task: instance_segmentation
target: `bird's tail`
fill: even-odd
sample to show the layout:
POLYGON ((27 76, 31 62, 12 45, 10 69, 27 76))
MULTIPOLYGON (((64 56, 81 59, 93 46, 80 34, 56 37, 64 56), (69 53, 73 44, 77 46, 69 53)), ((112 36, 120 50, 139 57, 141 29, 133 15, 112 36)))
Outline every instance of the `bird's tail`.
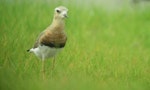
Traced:
POLYGON ((25 51, 32 53, 30 52, 32 52, 31 49, 29 49, 25 51))
POLYGON ((30 52, 30 49, 28 49, 27 52, 30 52))
POLYGON ((34 49, 32 48, 27 50, 26 51, 30 53, 34 52, 34 49))

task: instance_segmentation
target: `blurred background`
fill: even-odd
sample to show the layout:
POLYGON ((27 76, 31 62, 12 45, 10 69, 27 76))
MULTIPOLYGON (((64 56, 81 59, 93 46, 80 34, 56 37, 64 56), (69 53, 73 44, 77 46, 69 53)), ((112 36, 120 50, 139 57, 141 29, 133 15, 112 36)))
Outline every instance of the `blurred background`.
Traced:
POLYGON ((150 0, 82 0, 78 0, 74 1, 70 0, 0 0, 0 46, 1 44, 0 53, 0 90, 101 90, 149 90, 150 86, 150 18, 150 0), (68 14, 69 18, 66 19, 66 31, 68 38, 66 46, 61 53, 58 54, 56 58, 55 69, 51 71, 52 61, 51 59, 46 61, 46 79, 44 80, 42 79, 41 70, 41 62, 35 55, 27 53, 26 50, 32 47, 39 33, 45 29, 51 23, 53 18, 54 8, 61 5, 66 6, 69 10, 68 14))

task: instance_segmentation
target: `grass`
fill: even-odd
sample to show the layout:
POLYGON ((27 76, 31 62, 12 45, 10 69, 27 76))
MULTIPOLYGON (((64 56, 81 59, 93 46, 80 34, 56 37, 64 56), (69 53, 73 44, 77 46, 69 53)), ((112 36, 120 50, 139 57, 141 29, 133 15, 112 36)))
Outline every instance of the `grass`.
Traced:
POLYGON ((150 54, 150 13, 148 9, 142 10, 142 11, 137 9, 133 10, 129 10, 127 7, 119 11, 108 12, 101 7, 96 6, 92 5, 90 7, 82 5, 82 7, 75 3, 67 3, 64 1, 57 2, 55 1, 48 1, 44 2, 40 0, 36 2, 29 0, 23 1, 15 0, 15 2, 11 2, 11 0, 0 0, 0 43, 1 47, 0 56, 0 90, 41 90, 45 89, 52 90, 93 90, 97 89, 112 90, 149 90, 150 86, 150 54), (51 70, 52 60, 46 60, 46 80, 42 80, 41 69, 41 61, 39 60, 32 54, 27 53, 26 50, 32 47, 36 38, 39 33, 43 30, 51 23, 53 15, 53 9, 59 5, 63 5, 69 7, 69 17, 66 21, 66 30, 68 37, 67 45, 62 52, 57 55, 55 70, 51 70))

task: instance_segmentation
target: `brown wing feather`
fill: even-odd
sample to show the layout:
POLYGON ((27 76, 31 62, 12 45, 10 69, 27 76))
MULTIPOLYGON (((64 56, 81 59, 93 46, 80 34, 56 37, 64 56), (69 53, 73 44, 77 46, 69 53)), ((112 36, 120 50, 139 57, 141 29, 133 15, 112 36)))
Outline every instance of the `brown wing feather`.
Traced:
POLYGON ((41 44, 47 45, 54 44, 56 46, 63 45, 64 46, 66 42, 67 38, 65 33, 61 31, 62 32, 58 31, 60 32, 53 32, 49 30, 48 30, 43 34, 45 35, 42 35, 39 41, 41 44))
POLYGON ((40 44, 40 42, 39 42, 42 35, 44 35, 44 31, 41 33, 40 34, 37 39, 33 47, 33 48, 37 48, 40 44))

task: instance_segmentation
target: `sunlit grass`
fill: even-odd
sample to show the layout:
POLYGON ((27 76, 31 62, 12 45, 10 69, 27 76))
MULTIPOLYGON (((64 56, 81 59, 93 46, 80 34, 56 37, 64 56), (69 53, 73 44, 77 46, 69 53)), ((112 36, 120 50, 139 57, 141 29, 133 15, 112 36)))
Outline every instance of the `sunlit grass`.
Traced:
POLYGON ((150 87, 150 71, 149 73, 150 65, 150 18, 150 14, 149 10, 143 10, 143 11, 123 9, 122 11, 108 12, 103 9, 104 8, 98 7, 90 6, 90 8, 80 7, 76 4, 69 3, 65 4, 63 1, 59 3, 57 2, 53 2, 45 3, 39 0, 38 2, 34 3, 31 1, 22 1, 13 2, 9 3, 3 0, 0 4, 0 43, 1 47, 0 56, 0 90, 41 90, 45 89, 52 90, 56 89, 61 90, 71 89, 80 90, 109 89, 110 90, 148 90, 150 87), (26 50, 30 48, 34 43, 38 34, 43 30, 51 23, 53 15, 53 9, 60 4, 62 4, 69 8, 69 17, 66 21, 66 30, 68 37, 67 45, 62 52, 57 55, 55 69, 51 71, 51 60, 46 60, 46 80, 42 80, 41 73, 41 61, 35 57, 35 55, 27 53, 26 50))

